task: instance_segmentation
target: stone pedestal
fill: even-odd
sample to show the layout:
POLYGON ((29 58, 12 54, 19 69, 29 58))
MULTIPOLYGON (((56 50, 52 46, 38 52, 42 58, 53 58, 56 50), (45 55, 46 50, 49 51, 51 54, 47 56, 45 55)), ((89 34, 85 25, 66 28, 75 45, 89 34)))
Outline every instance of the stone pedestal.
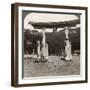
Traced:
POLYGON ((66 61, 71 60, 72 60, 72 56, 71 49, 71 44, 69 40, 66 40, 65 43, 66 43, 65 50, 65 60, 68 60, 66 61))
POLYGON ((48 44, 46 44, 44 45, 46 46, 42 45, 41 52, 41 56, 42 60, 48 60, 48 44))

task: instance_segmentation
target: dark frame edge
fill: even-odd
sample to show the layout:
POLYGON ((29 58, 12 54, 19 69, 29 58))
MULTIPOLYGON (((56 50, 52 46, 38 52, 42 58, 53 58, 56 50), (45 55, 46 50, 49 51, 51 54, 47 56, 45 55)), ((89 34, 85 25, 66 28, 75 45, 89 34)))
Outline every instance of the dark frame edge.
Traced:
POLYGON ((72 81, 60 82, 53 82, 41 83, 29 84, 17 84, 14 86, 15 88, 20 87, 27 87, 40 86, 44 86, 55 85, 59 85, 72 84, 80 84, 87 83, 87 81, 86 80, 83 80, 79 81, 72 81))
POLYGON ((88 82, 88 7, 86 7, 85 9, 85 13, 86 17, 85 20, 86 18, 85 23, 86 29, 85 27, 86 31, 85 35, 86 37, 85 36, 86 41, 85 39, 86 47, 85 46, 86 49, 86 53, 85 51, 86 56, 85 60, 86 58, 86 63, 85 72, 86 74, 85 79, 87 84, 88 82))
POLYGON ((35 7, 39 7, 52 8, 60 8, 71 9, 71 8, 75 9, 79 9, 84 10, 88 8, 85 6, 77 6, 65 5, 60 5, 48 4, 42 4, 30 3, 25 3, 17 2, 13 4, 16 4, 14 5, 20 6, 24 6, 31 7, 29 6, 35 7))
POLYGON ((14 4, 11 4, 11 86, 14 86, 14 4))
POLYGON ((16 13, 18 9, 17 8, 15 4, 11 4, 11 86, 12 86, 16 87, 18 84, 18 32, 17 27, 18 29, 18 24, 16 24, 16 23, 18 19, 17 15, 18 17, 18 14, 16 13), (16 9, 17 9, 17 10, 16 11, 16 9), (17 18, 17 19, 16 20, 16 18, 17 18), (17 50, 16 51, 16 49, 17 49, 17 50))

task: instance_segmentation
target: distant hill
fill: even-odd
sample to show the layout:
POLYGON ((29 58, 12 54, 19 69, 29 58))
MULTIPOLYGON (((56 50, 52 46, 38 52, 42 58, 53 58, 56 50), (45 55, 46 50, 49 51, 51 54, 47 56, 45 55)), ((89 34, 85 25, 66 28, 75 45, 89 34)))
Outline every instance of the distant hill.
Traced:
MULTIPOLYGON (((65 33, 64 32, 66 31, 62 30, 58 32, 46 32, 46 43, 48 43, 49 50, 49 54, 56 54, 61 53, 61 49, 64 49, 65 45, 64 40, 65 42, 65 33)), ((33 32, 29 30, 26 30, 24 33, 24 52, 27 53, 32 53, 33 48, 34 48, 36 53, 37 51, 37 45, 36 41, 38 40, 42 41, 42 34, 41 33, 37 31, 33 31, 33 32)), ((69 29, 69 35, 72 46, 72 52, 75 50, 80 50, 80 28, 76 28, 78 29, 69 29)))

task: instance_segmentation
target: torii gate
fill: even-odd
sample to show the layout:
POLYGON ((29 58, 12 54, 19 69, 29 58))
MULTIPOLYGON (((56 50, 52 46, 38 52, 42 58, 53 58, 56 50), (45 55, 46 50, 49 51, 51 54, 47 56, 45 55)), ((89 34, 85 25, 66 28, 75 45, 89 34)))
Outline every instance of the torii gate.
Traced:
MULTIPOLYGON (((65 37, 66 35, 65 44, 66 42, 65 49, 65 58, 64 56, 65 60, 70 61, 68 60, 72 60, 71 47, 71 41, 70 43, 68 32, 69 34, 69 29, 67 28, 72 27, 73 27, 77 25, 78 24, 80 24, 80 20, 78 19, 75 20, 70 21, 58 22, 29 22, 29 24, 31 24, 34 28, 38 29, 42 29, 42 34, 43 38, 42 42, 43 46, 42 49, 42 53, 44 58, 48 59, 48 45, 46 43, 45 29, 46 28, 53 28, 53 32, 56 32, 57 30, 57 28, 65 28, 65 37), (44 46, 47 45, 46 47, 44 46)), ((38 49, 37 49, 39 56, 38 54, 39 60, 41 58, 40 49, 40 44, 38 41, 38 49)))

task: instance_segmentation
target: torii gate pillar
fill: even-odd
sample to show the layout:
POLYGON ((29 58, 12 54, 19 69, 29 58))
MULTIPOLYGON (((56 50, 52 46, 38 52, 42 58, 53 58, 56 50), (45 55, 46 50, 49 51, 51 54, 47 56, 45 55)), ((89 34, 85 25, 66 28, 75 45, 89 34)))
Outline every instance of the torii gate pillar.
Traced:
POLYGON ((43 27, 42 34, 42 46, 41 51, 41 55, 45 61, 46 60, 48 59, 48 43, 47 45, 46 40, 45 29, 43 27))
POLYGON ((70 43, 68 32, 69 33, 68 27, 65 27, 65 37, 66 35, 65 44, 66 42, 65 47, 65 60, 67 61, 72 60, 71 45, 71 41, 70 43))

